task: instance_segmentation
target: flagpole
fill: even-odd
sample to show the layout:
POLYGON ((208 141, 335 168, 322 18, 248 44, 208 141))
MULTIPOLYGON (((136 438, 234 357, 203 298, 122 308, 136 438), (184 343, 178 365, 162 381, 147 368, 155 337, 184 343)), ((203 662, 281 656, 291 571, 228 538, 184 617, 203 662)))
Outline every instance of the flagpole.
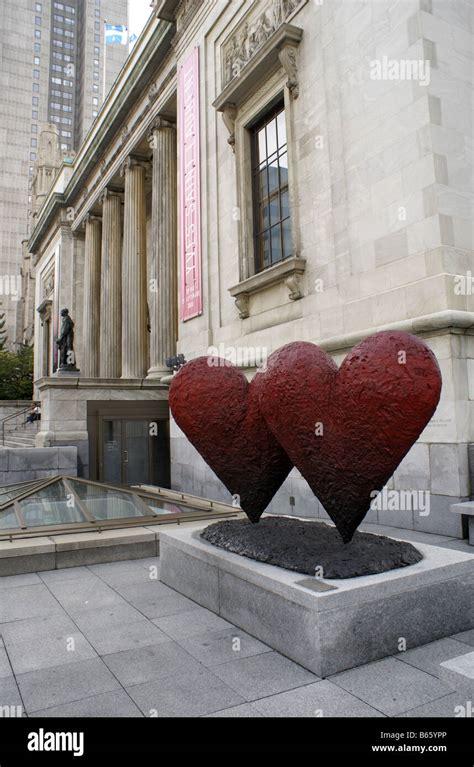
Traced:
POLYGON ((103 69, 103 103, 105 102, 106 92, 106 66, 107 52, 106 29, 107 19, 104 18, 103 26, 104 38, 104 46, 103 69))

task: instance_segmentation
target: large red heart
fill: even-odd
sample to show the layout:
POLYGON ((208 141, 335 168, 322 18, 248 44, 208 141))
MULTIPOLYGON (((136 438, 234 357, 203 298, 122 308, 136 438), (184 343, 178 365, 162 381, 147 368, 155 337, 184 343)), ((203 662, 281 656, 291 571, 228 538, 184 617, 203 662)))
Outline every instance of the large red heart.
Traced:
POLYGON ((175 421, 230 492, 240 496, 240 505, 252 522, 257 522, 268 504, 291 470, 292 465, 287 456, 268 428, 260 412, 258 392, 261 384, 261 372, 249 383, 244 374, 227 361, 216 357, 199 357, 189 362, 174 376, 169 393, 169 404, 175 421))
POLYGON ((334 522, 344 541, 348 543, 369 509, 375 491, 381 490, 433 415, 439 400, 441 388, 441 374, 435 357, 423 341, 407 333, 386 331, 374 334, 352 349, 340 367, 320 348, 308 342, 289 343, 269 356, 266 372, 260 373, 260 408, 269 427, 334 522))

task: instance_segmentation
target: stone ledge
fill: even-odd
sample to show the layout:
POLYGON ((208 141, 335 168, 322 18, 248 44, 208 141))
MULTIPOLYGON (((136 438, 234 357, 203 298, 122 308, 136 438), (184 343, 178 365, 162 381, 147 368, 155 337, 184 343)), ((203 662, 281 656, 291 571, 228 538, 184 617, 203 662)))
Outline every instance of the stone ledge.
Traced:
POLYGON ((223 551, 200 539, 197 534, 204 524, 184 530, 163 531, 160 535, 161 581, 223 617, 303 666, 323 677, 391 655, 397 651, 397 639, 404 635, 410 648, 474 627, 474 556, 453 550, 416 543, 425 558, 418 564, 381 574, 343 580, 317 579, 322 583, 332 586, 332 590, 316 592, 300 583, 302 575, 223 551))
POLYGON ((242 319, 249 316, 249 296, 259 292, 284 281, 289 291, 289 299, 296 300, 302 298, 302 288, 300 283, 300 279, 304 272, 306 267, 306 260, 297 256, 292 256, 240 282, 228 290, 234 299, 242 319))

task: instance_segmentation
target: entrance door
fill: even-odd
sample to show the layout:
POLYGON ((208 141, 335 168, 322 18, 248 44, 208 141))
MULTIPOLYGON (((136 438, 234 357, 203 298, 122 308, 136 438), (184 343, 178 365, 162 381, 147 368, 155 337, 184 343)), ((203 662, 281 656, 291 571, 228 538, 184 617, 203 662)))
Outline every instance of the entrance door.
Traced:
POLYGON ((147 419, 132 418, 126 419, 112 416, 102 418, 99 439, 100 450, 99 463, 99 480, 113 484, 115 483, 128 485, 149 484, 168 486, 169 466, 167 444, 167 421, 151 421, 147 419))

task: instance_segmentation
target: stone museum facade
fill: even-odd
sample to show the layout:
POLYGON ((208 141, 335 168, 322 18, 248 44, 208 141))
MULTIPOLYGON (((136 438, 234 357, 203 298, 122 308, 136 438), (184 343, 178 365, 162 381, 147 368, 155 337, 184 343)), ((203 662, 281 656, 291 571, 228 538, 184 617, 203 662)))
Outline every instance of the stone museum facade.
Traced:
MULTIPOLYGON (((78 445, 80 474, 112 482, 160 484, 199 495, 229 500, 229 495, 168 415, 169 356, 218 354, 236 363, 251 377, 272 351, 293 340, 319 343, 338 362, 364 337, 382 329, 399 329, 421 336, 437 356, 443 377, 442 399, 433 419, 395 473, 378 508, 369 513, 367 521, 462 537, 462 515, 450 513, 451 504, 471 498, 474 431, 474 262, 472 254, 472 11, 468 2, 441 0, 256 0, 160 0, 72 163, 61 165, 37 215, 26 255, 36 275, 26 296, 24 328, 34 322, 35 395, 43 405, 37 446, 78 445), (58 374, 57 338, 62 308, 68 308, 75 325, 75 360, 80 373, 58 374)), ((301 516, 326 516, 302 477, 294 469, 268 508, 301 516)))

